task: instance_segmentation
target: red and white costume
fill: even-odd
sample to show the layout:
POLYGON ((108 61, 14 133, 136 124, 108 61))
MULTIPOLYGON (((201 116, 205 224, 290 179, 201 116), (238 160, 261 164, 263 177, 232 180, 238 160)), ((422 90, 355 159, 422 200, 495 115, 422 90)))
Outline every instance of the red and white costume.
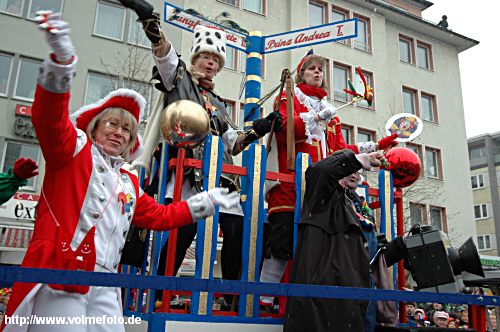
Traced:
MULTIPOLYGON (((70 120, 68 112, 70 82, 75 73, 76 57, 72 64, 64 66, 47 59, 43 64, 35 96, 32 119, 46 163, 45 176, 33 236, 22 265, 28 267, 59 269, 69 268, 61 258, 60 247, 65 248, 63 243, 56 243, 66 236, 72 250, 76 251, 77 263, 76 269, 116 273, 121 253, 130 224, 156 230, 166 230, 193 223, 188 205, 185 201, 167 206, 159 205, 139 188, 137 176, 121 169, 123 158, 108 156, 100 147, 90 141, 85 132, 81 130, 70 120)), ((58 285, 45 285, 33 283, 15 283, 6 314, 28 317, 33 314, 41 315, 53 313, 50 308, 53 298, 61 299, 56 294, 63 294, 65 299, 72 298, 78 301, 66 307, 64 301, 58 303, 60 316, 122 315, 120 306, 119 289, 98 287, 77 287, 72 291, 54 290, 58 285)), ((126 98, 120 102, 136 102, 142 110, 144 100, 134 91, 121 89, 106 98, 108 102, 115 97, 126 98)), ((64 331, 85 331, 85 325, 57 325, 49 327, 41 325, 37 328, 54 331, 58 326, 64 331)), ((76 113, 79 117, 86 112, 104 106, 101 102, 88 106, 76 113)), ((6 325, 5 331, 27 331, 27 326, 6 325)), ((87 331, 97 328, 105 332, 106 327, 89 325, 87 331)), ((125 328, 115 325, 108 330, 119 331, 125 328)), ((31 331, 38 326, 30 326, 31 331)))
MULTIPOLYGON (((303 152, 309 154, 313 163, 330 155, 335 151, 347 148, 352 150, 356 153, 366 153, 375 151, 375 142, 370 142, 360 143, 356 145, 347 145, 342 135, 340 119, 336 116, 330 121, 326 122, 315 123, 313 119, 313 115, 328 107, 334 107, 327 103, 327 92, 323 89, 319 88, 315 88, 303 83, 299 83, 295 88, 294 95, 294 115, 295 153, 303 152)), ((287 183, 279 183, 271 188, 268 194, 268 210, 269 214, 277 212, 293 212, 295 207, 295 189, 293 184, 287 183)), ((282 92, 280 110, 283 120, 282 130, 276 133, 276 142, 278 154, 278 165, 280 173, 293 173, 288 170, 287 164, 286 127, 287 116, 286 97, 286 92, 282 92)))

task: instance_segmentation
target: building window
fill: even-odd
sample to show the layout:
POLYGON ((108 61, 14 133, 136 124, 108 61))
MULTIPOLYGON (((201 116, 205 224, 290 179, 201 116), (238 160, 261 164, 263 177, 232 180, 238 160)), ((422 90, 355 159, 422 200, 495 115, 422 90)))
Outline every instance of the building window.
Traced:
POLYGON ((29 100, 33 100, 34 98, 36 86, 36 82, 39 72, 41 61, 21 58, 18 71, 16 86, 14 96, 18 98, 29 100))
POLYGON ((0 95, 6 96, 5 95, 7 94, 12 68, 12 62, 13 56, 6 54, 4 54, 0 53, 0 95))
POLYGON ((429 212, 431 225, 440 230, 444 230, 444 226, 445 214, 444 208, 431 206, 429 209, 429 212))
POLYGON ((98 2, 97 6, 97 10, 94 29, 94 34, 97 35, 117 40, 123 40, 123 36, 126 10, 125 8, 102 2, 98 2))
POLYGON ((141 23, 137 21, 138 17, 136 13, 131 11, 130 12, 129 29, 128 42, 132 44, 147 47, 149 48, 151 45, 151 43, 146 36, 146 35, 143 30, 142 25, 141 23))
POLYGON ((0 0, 0 12, 2 12, 18 16, 22 15, 21 14, 21 12, 23 0, 0 0))
POLYGON ((237 55, 236 57, 237 50, 231 47, 227 47, 226 50, 226 58, 225 62, 224 67, 229 69, 236 70, 237 68, 237 55))
POLYGON ((424 69, 431 70, 433 69, 432 58, 432 50, 430 45, 417 41, 417 65, 418 67, 424 69))
POLYGON ((354 40, 354 48, 364 51, 369 52, 371 52, 370 39, 370 19, 354 14, 356 15, 353 16, 358 18, 358 35, 354 40))
MULTIPOLYGON (((412 143, 406 143, 406 148, 410 149, 411 150, 416 153, 420 160, 424 160, 423 159, 422 147, 423 146, 412 143)), ((421 170, 421 172, 420 176, 423 176, 423 170, 421 170)))
POLYGON ((471 175, 471 179, 472 189, 476 189, 483 188, 485 187, 484 176, 483 174, 477 174, 472 176, 471 175))
POLYGON ((309 18, 308 22, 309 26, 315 26, 325 24, 326 19, 325 18, 326 9, 325 11, 325 5, 317 2, 314 2, 310 1, 309 4, 309 18))
POLYGON ((61 0, 31 0, 30 3, 28 18, 30 19, 34 19, 36 17, 36 13, 41 10, 50 10, 53 12, 57 13, 62 12, 63 5, 63 1, 61 0))
POLYGON ((357 143, 360 143, 372 141, 374 140, 375 135, 373 132, 366 130, 358 129, 357 136, 357 143))
POLYGON ((429 94, 421 93, 420 104, 420 113, 423 120, 433 122, 437 122, 437 120, 436 103, 435 96, 429 94))
POLYGON ((343 90, 348 88, 348 80, 350 79, 350 75, 351 69, 348 67, 344 66, 334 63, 333 66, 333 86, 334 100, 342 102, 349 102, 349 95, 343 90))
POLYGON ((427 223, 426 220, 425 206, 421 204, 414 203, 410 203, 410 216, 411 226, 418 225, 416 224, 422 225, 427 223))
MULTIPOLYGON (((362 94, 364 93, 365 88, 360 76, 359 75, 357 71, 355 73, 355 81, 354 83, 356 91, 362 94)), ((362 71, 368 86, 372 87, 375 92, 373 81, 373 77, 371 73, 364 71, 362 71)), ((375 98, 371 101, 371 105, 369 105, 367 101, 363 100, 356 102, 356 106, 358 106, 368 108, 374 108, 374 106, 375 98)))
POLYGON ((413 63, 413 40, 403 36, 399 36, 399 46, 400 60, 403 62, 411 64, 413 63))
POLYGON ((478 248, 478 250, 485 250, 492 249, 491 245, 491 241, 490 236, 489 234, 485 235, 481 235, 477 236, 478 248))
POLYGON ((226 4, 232 5, 238 7, 239 5, 239 1, 237 0, 216 0, 226 4))
MULTIPOLYGON (((37 145, 21 143, 19 142, 7 141, 6 146, 5 153, 3 157, 3 161, 2 172, 8 172, 9 168, 13 167, 16 160, 21 157, 29 158, 37 162, 39 161, 39 148, 37 145)), ((35 190, 37 175, 27 180, 28 182, 26 186, 22 187, 24 189, 31 190, 35 190)))
POLYGON ((85 96, 85 100, 84 104, 88 104, 93 103, 103 98, 113 90, 117 89, 118 85, 118 79, 116 78, 104 75, 89 73, 87 78, 87 82, 85 96))
POLYGON ((265 5, 264 0, 242 0, 242 8, 245 10, 256 13, 265 15, 264 10, 265 5))
POLYGON ((343 124, 341 129, 344 140, 346 144, 352 144, 352 139, 353 133, 352 135, 353 130, 351 126, 348 126, 343 124))
POLYGON ((153 102, 153 89, 152 85, 147 83, 135 81, 124 82, 124 87, 135 91, 141 94, 145 99, 147 103, 147 104, 142 115, 142 119, 140 120, 147 120, 151 112, 151 106, 153 102))
POLYGON ((475 205, 474 208, 475 219, 481 219, 488 218, 488 213, 487 204, 478 204, 480 205, 475 205))
POLYGON ((486 156, 486 151, 484 146, 480 147, 475 147, 470 149, 470 159, 472 159, 484 157, 486 156))
POLYGON ((416 91, 405 88, 404 87, 402 91, 403 97, 403 112, 406 113, 417 114, 415 100, 416 102, 416 91))
MULTIPOLYGON (((333 6, 331 14, 332 16, 331 18, 332 22, 338 22, 346 20, 349 18, 349 12, 337 7, 333 6)), ((337 40, 337 42, 348 45, 350 45, 350 39, 344 39, 340 40, 337 40)))
POLYGON ((442 179, 441 173, 440 160, 440 151, 437 149, 430 148, 426 148, 425 153, 425 161, 426 171, 427 177, 442 179))
POLYGON ((239 125, 239 118, 237 112, 236 106, 236 102, 231 100, 225 100, 226 104, 226 109, 228 116, 232 123, 240 128, 239 125))

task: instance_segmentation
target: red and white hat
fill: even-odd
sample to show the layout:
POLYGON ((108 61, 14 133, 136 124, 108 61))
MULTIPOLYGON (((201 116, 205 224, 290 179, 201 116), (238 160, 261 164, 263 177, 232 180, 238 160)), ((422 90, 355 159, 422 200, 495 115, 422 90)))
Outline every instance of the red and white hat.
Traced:
MULTIPOLYGON (((72 121, 76 127, 86 132, 88 126, 92 120, 96 116, 106 109, 113 107, 124 109, 133 115, 137 121, 138 125, 140 123, 141 115, 146 105, 146 101, 142 95, 135 91, 123 88, 111 92, 105 97, 97 102, 84 106, 70 116, 72 121)), ((142 140, 139 134, 137 134, 137 138, 134 146, 131 149, 127 161, 135 160, 143 151, 142 140)))
POLYGON ((306 61, 314 55, 314 53, 313 49, 310 49, 307 53, 301 60, 298 65, 296 71, 297 75, 300 75, 300 72, 302 67, 306 61))

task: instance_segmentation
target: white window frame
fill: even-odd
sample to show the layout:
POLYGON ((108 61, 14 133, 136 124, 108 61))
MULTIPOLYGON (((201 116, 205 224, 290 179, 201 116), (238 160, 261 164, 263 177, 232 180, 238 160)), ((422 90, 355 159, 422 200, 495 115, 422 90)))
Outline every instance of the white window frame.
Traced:
MULTIPOLYGON (((35 17, 32 18, 29 16, 31 11, 31 8, 33 0, 30 0, 29 3, 29 5, 26 13, 26 17, 29 21, 30 20, 34 21, 35 17)), ((61 0, 61 13, 63 13, 64 4, 64 0, 61 0)), ((21 10, 21 15, 22 13, 22 8, 21 10)))
POLYGON ((492 245, 492 236, 491 238, 490 234, 485 234, 483 235, 478 235, 477 238, 478 247, 478 251, 486 250, 490 250, 493 249, 491 243, 492 245), (483 248, 480 247, 480 243, 479 238, 482 238, 483 240, 483 248), (486 237, 488 238, 489 246, 490 247, 486 247, 486 237))
POLYGON ((0 10, 0 13, 16 17, 22 17, 23 13, 24 4, 24 0, 21 0, 20 9, 20 13, 18 14, 14 14, 6 11, 0 10))
MULTIPOLYGON (((151 49, 151 43, 147 37, 145 37, 144 33, 142 30, 142 26, 138 29, 140 29, 138 33, 143 34, 147 44, 145 45, 139 43, 134 41, 131 37, 132 37, 132 31, 133 25, 139 23, 134 20, 134 19, 137 15, 129 9, 127 9, 129 20, 128 19, 129 25, 128 30, 127 39, 126 43, 132 45, 148 49, 151 49)), ((159 16, 158 13, 154 13, 159 16)))
POLYGON ((485 179, 484 178, 484 174, 482 173, 477 174, 471 175, 471 182, 472 190, 476 190, 481 189, 486 187, 485 179), (476 177, 476 183, 479 185, 476 187, 474 187, 472 183, 472 178, 476 177), (483 185, 481 187, 479 179, 481 177, 482 179, 482 183, 483 185))
POLYGON ((117 88, 121 86, 120 80, 119 77, 115 76, 92 71, 88 71, 87 74, 85 86, 84 100, 84 104, 89 104, 85 101, 87 100, 88 90, 89 79, 91 75, 98 76, 102 76, 102 77, 115 79, 117 84, 117 88))
MULTIPOLYGON (((8 140, 6 140, 4 146, 4 150, 3 148, 1 163, 0 170, 3 170, 5 165, 5 160, 8 147, 7 147, 9 143, 18 144, 28 145, 30 146, 37 147, 37 157, 35 161, 38 164, 40 164, 40 160, 41 156, 42 155, 41 150, 38 144, 36 144, 24 141, 8 140)), ((39 176, 37 175, 36 175, 33 180, 33 185, 31 186, 25 186, 19 187, 18 191, 19 190, 32 192, 36 191, 37 184, 39 176)))
POLYGON ((320 25, 324 25, 327 21, 327 13, 328 9, 326 3, 325 3, 318 1, 313 0, 309 0, 308 2, 307 15, 308 23, 307 21, 308 27, 320 25), (320 7, 322 10, 322 22, 318 24, 315 24, 311 25, 310 22, 311 17, 310 16, 310 8, 311 4, 313 6, 320 7))
POLYGON ((119 41, 123 42, 124 40, 124 36, 126 21, 127 9, 124 7, 112 2, 104 1, 97 1, 95 17, 94 21, 93 34, 95 36, 111 40, 119 41), (102 4, 118 8, 123 9, 123 16, 121 34, 121 38, 117 39, 113 37, 102 35, 96 32, 97 25, 99 6, 101 4, 102 4))
POLYGON ((482 204, 478 204, 474 205, 474 216, 476 220, 485 219, 489 218, 488 217, 488 205, 485 203, 480 203, 482 204), (479 207, 480 216, 478 218, 476 215, 476 207, 479 207))
MULTIPOLYGON (((247 0, 239 0, 239 5, 241 9, 247 12, 252 13, 259 15, 265 16, 267 11, 266 12, 267 1, 265 0, 257 0, 255 1, 260 1, 261 5, 261 11, 263 12, 257 12, 247 9, 243 7, 243 2, 247 0)), ((229 4, 227 4, 231 6, 233 5, 229 4)))
POLYGON ((0 96, 4 96, 4 97, 8 96, 9 89, 12 76, 12 72, 14 60, 14 55, 7 53, 0 52, 0 56, 1 55, 7 56, 11 58, 9 69, 9 72, 7 77, 6 88, 5 93, 0 93, 0 96))
MULTIPOLYGON (((17 68, 16 77, 13 95, 13 98, 19 100, 33 102, 35 98, 29 98, 17 95, 17 91, 19 80, 19 76, 21 67, 21 63, 24 59, 25 60, 33 62, 39 62, 40 67, 44 61, 36 59, 25 57, 20 57, 18 63, 17 68)), ((36 83, 36 78, 35 81, 36 83)))

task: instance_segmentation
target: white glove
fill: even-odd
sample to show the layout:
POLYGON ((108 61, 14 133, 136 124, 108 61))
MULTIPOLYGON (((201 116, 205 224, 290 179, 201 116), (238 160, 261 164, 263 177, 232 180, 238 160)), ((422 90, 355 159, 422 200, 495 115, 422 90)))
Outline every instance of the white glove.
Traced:
POLYGON ((210 189, 208 192, 210 199, 214 205, 219 205, 226 209, 229 209, 238 206, 240 203, 240 197, 238 192, 234 191, 230 193, 228 188, 222 188, 218 188, 210 189))
POLYGON ((57 61, 61 61, 61 62, 70 60, 74 54, 74 48, 69 34, 70 30, 67 22, 61 20, 61 14, 59 13, 54 14, 50 11, 37 11, 35 21, 39 23, 39 28, 47 32, 46 34, 47 40, 52 49, 57 61))
POLYGON ((372 167, 380 167, 382 163, 382 161, 386 159, 385 158, 383 154, 377 151, 378 152, 373 152, 368 154, 366 153, 361 153, 356 155, 357 160, 361 163, 363 169, 367 170, 371 170, 372 167))
POLYGON ((336 111, 335 107, 334 107, 325 100, 324 99, 321 102, 322 107, 323 105, 323 109, 319 112, 318 113, 319 118, 327 122, 331 121, 335 116, 337 112, 336 111))
POLYGON ((208 191, 204 191, 193 196, 186 201, 188 205, 190 212, 194 222, 198 220, 203 219, 214 214, 215 210, 215 205, 219 205, 227 209, 237 206, 240 202, 239 194, 235 191, 228 194, 229 190, 228 188, 215 188, 208 191))
POLYGON ((194 222, 207 217, 213 215, 215 210, 214 205, 211 200, 207 191, 202 192, 197 194, 191 197, 186 201, 188 205, 193 221, 194 222))

